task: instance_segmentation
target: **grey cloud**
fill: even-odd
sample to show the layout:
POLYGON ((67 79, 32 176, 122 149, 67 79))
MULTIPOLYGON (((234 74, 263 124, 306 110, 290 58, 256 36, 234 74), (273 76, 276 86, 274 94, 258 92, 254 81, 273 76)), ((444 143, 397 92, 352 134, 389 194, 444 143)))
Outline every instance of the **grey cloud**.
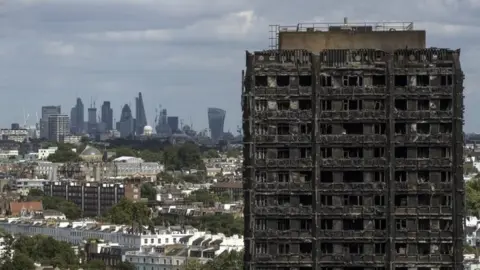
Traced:
POLYGON ((180 0, 16 0, 10 1, 0 9, 0 85, 7 96, 0 101, 5 116, 0 118, 0 124, 5 125, 13 121, 20 121, 22 113, 7 114, 24 106, 31 108, 30 114, 39 110, 42 104, 61 104, 66 113, 73 104, 77 95, 83 97, 88 105, 91 96, 96 98, 98 104, 107 98, 114 103, 114 113, 118 118, 120 106, 133 101, 133 97, 139 90, 144 93, 149 122, 153 119, 154 108, 161 104, 168 109, 170 114, 177 114, 188 123, 191 116, 197 128, 207 127, 206 107, 215 106, 227 109, 227 127, 233 131, 240 122, 240 73, 245 64, 245 50, 265 49, 269 44, 268 24, 295 25, 298 21, 311 22, 315 21, 340 22, 347 16, 352 21, 414 21, 417 28, 426 28, 428 42, 430 46, 462 48, 462 62, 466 75, 467 131, 479 124, 475 117, 480 96, 474 87, 480 83, 477 75, 479 20, 480 4, 475 0, 406 0, 402 1, 352 0, 297 1, 285 0, 180 0), (13 99, 20 104, 12 104, 13 99))

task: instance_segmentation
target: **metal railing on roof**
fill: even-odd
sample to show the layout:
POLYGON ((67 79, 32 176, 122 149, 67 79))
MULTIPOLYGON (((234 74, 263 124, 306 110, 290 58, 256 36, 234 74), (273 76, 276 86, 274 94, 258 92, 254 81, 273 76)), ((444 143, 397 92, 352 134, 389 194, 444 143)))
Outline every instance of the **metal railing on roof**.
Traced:
POLYGON ((345 18, 343 23, 299 23, 296 25, 289 26, 287 25, 270 25, 270 31, 269 29, 270 37, 269 36, 270 44, 270 49, 278 49, 279 35, 280 32, 325 32, 333 30, 337 30, 368 31, 410 31, 414 30, 414 22, 401 22, 397 21, 387 22, 369 22, 353 23, 347 22, 347 18, 345 18))

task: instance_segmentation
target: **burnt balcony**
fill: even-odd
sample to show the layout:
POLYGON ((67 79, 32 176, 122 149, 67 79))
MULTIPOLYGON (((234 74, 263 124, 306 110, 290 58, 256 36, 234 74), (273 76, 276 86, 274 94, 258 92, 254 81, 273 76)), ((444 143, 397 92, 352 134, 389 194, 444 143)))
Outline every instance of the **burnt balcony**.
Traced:
POLYGON ((393 112, 394 116, 397 120, 415 120, 422 119, 422 121, 433 120, 440 120, 442 119, 447 120, 451 120, 453 117, 453 112, 451 111, 395 111, 394 114, 393 112))
POLYGON ((279 191, 283 190, 288 191, 311 191, 312 189, 312 183, 310 182, 257 182, 254 186, 255 190, 260 191, 271 192, 269 191, 275 190, 279 191))
POLYGON ((266 134, 268 135, 256 135, 255 140, 260 143, 312 143, 312 136, 310 135, 302 134, 280 135, 272 135, 266 134))
POLYGON ((311 206, 303 206, 285 205, 283 206, 255 206, 252 210, 253 213, 259 215, 279 215, 277 214, 286 215, 311 215, 313 211, 313 207, 311 206))
POLYGON ((448 192, 452 192, 453 188, 451 183, 434 183, 430 182, 422 183, 414 183, 400 182, 396 182, 395 185, 395 190, 400 191, 406 191, 404 192, 410 191, 413 193, 427 193, 448 192))
POLYGON ((410 134, 408 135, 396 134, 394 138, 396 144, 400 144, 402 145, 411 143, 414 144, 446 144, 450 145, 452 140, 452 134, 410 134))
POLYGON ((425 255, 406 255, 397 254, 394 259, 397 263, 412 263, 419 264, 417 263, 434 264, 450 264, 454 262, 453 257, 452 255, 433 254, 425 255))
POLYGON ((318 161, 319 165, 324 168, 339 168, 339 167, 343 168, 347 167, 354 168, 377 168, 386 166, 387 162, 385 158, 372 158, 368 159, 358 158, 346 158, 332 159, 322 159, 318 161))
POLYGON ((317 190, 321 192, 322 191, 326 191, 334 193, 343 193, 346 191, 352 191, 360 193, 366 192, 373 193, 383 193, 386 188, 386 184, 384 183, 371 182, 351 183, 325 183, 321 182, 316 184, 317 190))
POLYGON ((409 159, 401 159, 397 158, 396 160, 395 158, 395 165, 397 169, 407 169, 416 170, 421 169, 444 168, 448 168, 452 166, 452 160, 449 158, 441 158, 431 159, 433 158, 425 159, 413 159, 415 158, 409 159))
POLYGON ((260 266, 263 262, 264 263, 268 262, 269 265, 274 264, 286 264, 284 265, 301 264, 312 263, 312 255, 310 254, 298 254, 291 253, 287 254, 277 254, 273 255, 269 254, 254 254, 255 260, 260 266))
POLYGON ((386 112, 384 111, 337 111, 339 112, 333 111, 323 111, 319 113, 319 118, 324 119, 328 119, 332 121, 338 121, 351 120, 349 121, 358 120, 385 120, 386 118, 386 112))
POLYGON ((267 56, 263 58, 267 60, 259 61, 254 61, 253 65, 256 75, 263 76, 274 76, 277 74, 292 74, 296 74, 300 73, 305 74, 310 74, 312 70, 312 65, 310 61, 304 62, 305 61, 300 62, 290 61, 279 61, 278 59, 273 61, 269 61, 267 56))
POLYGON ((380 215, 386 212, 386 206, 345 206, 341 205, 337 206, 322 205, 319 201, 317 208, 317 214, 321 216, 343 216, 350 215, 359 217, 361 216, 365 216, 380 215))
POLYGON ((432 216, 451 216, 453 212, 453 208, 449 206, 416 206, 408 207, 410 206, 401 207, 397 206, 396 208, 395 206, 395 214, 400 215, 411 215, 415 216, 419 215, 432 216))
POLYGON ((436 98, 439 97, 447 98, 452 96, 453 90, 453 86, 439 86, 419 87, 408 87, 402 88, 396 87, 394 91, 394 95, 399 96, 424 96, 428 95, 436 98))
POLYGON ((312 231, 310 230, 276 230, 272 229, 260 230, 255 229, 253 234, 256 239, 260 239, 264 238, 271 239, 277 239, 288 238, 292 239, 305 238, 311 238, 312 236, 312 231))
POLYGON ((326 240, 331 240, 340 241, 351 242, 352 239, 358 239, 363 238, 369 240, 375 238, 386 238, 386 230, 361 230, 357 231, 349 230, 351 231, 339 230, 341 231, 335 230, 323 230, 319 229, 317 236, 319 238, 323 238, 326 240))
POLYGON ((454 238, 453 237, 453 231, 445 231, 438 228, 435 231, 432 227, 431 230, 417 230, 419 231, 396 230, 395 235, 395 240, 406 241, 412 241, 419 242, 423 241, 428 242, 452 242, 454 238))
POLYGON ((308 158, 299 158, 295 159, 255 159, 255 165, 261 167, 267 167, 286 168, 304 168, 313 167, 313 162, 311 158, 307 159, 308 158))
POLYGON ((267 111, 262 111, 256 112, 254 117, 259 119, 282 120, 286 120, 291 121, 291 119, 308 120, 312 120, 313 116, 312 110, 289 110, 279 111, 269 110, 267 111))
POLYGON ((366 145, 377 145, 386 143, 387 139, 385 135, 379 135, 375 134, 369 135, 351 135, 347 134, 329 135, 319 134, 317 137, 317 143, 325 145, 339 144, 344 145, 355 145, 359 144, 366 145))
POLYGON ((256 87, 255 90, 255 95, 258 96, 278 97, 293 96, 306 96, 310 97, 312 94, 312 87, 297 86, 295 87, 291 86, 293 87, 278 87, 274 88, 262 87, 256 87))
POLYGON ((319 254, 317 257, 320 262, 325 263, 333 263, 341 265, 358 265, 363 263, 366 264, 370 264, 374 262, 381 263, 385 263, 386 257, 381 255, 365 254, 342 254, 319 254))
POLYGON ((318 95, 337 96, 346 96, 350 97, 353 95, 367 97, 365 96, 378 97, 383 97, 386 93, 386 88, 384 87, 367 87, 363 88, 355 87, 344 87, 340 88, 328 87, 319 87, 317 91, 318 95))

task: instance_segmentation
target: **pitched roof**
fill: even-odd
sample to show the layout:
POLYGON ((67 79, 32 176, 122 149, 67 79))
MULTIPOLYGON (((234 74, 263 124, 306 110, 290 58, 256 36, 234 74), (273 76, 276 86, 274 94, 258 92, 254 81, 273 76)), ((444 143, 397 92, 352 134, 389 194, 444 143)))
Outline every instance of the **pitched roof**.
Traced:
POLYGON ((43 210, 43 206, 41 201, 33 201, 31 202, 10 202, 10 211, 12 215, 17 216, 22 212, 22 209, 24 209, 28 211, 41 211, 43 210))

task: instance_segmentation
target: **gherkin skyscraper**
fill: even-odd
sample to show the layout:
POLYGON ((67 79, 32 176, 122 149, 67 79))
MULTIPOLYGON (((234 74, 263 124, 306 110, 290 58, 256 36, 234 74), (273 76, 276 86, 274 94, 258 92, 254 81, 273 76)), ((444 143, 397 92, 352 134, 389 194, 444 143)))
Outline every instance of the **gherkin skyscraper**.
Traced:
POLYGON ((145 111, 142 94, 140 91, 137 98, 136 96, 136 109, 135 120, 136 118, 135 125, 135 131, 136 135, 140 135, 143 133, 143 129, 147 124, 146 114, 145 111))

